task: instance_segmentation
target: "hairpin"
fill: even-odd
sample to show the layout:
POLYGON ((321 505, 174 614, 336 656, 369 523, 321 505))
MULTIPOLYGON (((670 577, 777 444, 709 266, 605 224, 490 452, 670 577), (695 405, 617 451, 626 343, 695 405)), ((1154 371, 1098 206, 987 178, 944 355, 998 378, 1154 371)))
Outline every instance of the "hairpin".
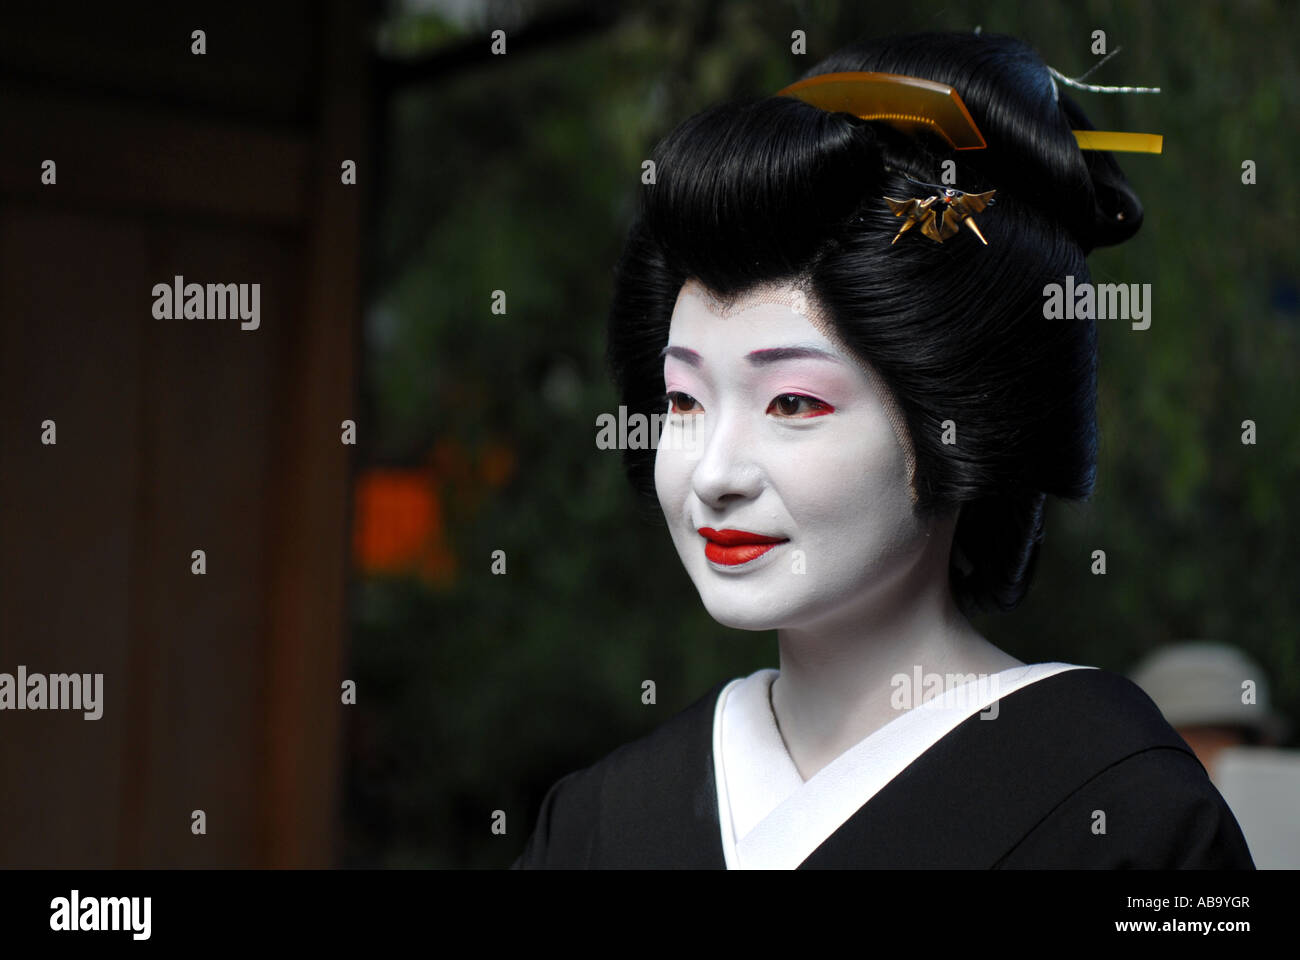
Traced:
POLYGON ((922 234, 940 243, 958 233, 963 223, 987 246, 987 242, 972 217, 994 203, 995 190, 972 195, 953 188, 923 183, 907 177, 908 182, 937 192, 923 199, 915 198, 900 200, 884 197, 896 217, 907 217, 890 244, 919 223, 922 234))
POLYGON ((1101 85, 1083 83, 1090 75, 1124 49, 1118 46, 1078 77, 1067 77, 1060 71, 1048 64, 1047 69, 1053 80, 1053 88, 1054 100, 1059 100, 1059 92, 1056 86, 1058 82, 1079 90, 1096 93, 1112 93, 1127 94, 1160 93, 1161 89, 1157 87, 1101 85))

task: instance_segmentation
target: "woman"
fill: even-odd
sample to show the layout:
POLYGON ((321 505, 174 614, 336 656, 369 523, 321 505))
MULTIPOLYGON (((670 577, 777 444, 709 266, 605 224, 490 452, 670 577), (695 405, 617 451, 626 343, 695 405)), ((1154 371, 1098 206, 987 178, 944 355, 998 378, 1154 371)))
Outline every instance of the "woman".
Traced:
POLYGON ((1067 663, 1022 664, 980 635, 966 617, 975 607, 1015 608, 1028 589, 1042 532, 1045 495, 1082 499, 1092 489, 1096 459, 1096 335, 1093 320, 1044 319, 1044 286, 1088 281, 1085 253, 1132 236, 1143 211, 1109 153, 1082 149, 1074 131, 1091 126, 1036 55, 1014 38, 924 34, 847 48, 814 67, 805 78, 849 73, 847 99, 818 101, 814 82, 777 96, 716 107, 685 122, 662 143, 619 267, 610 317, 609 357, 628 412, 670 414, 656 451, 626 451, 630 479, 661 508, 681 558, 711 616, 727 627, 778 631, 780 667, 721 684, 649 736, 556 783, 517 867, 1252 867, 1241 831, 1194 756, 1135 685, 1109 672, 1067 663), (953 88, 947 99, 914 78, 953 88))

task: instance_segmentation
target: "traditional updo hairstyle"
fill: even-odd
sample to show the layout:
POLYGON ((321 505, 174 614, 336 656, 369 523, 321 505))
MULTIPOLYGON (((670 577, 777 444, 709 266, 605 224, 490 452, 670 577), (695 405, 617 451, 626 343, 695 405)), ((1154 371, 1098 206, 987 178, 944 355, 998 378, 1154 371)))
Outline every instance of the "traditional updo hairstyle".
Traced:
MULTIPOLYGON (((804 74, 876 70, 948 83, 958 92, 989 146, 983 150, 955 152, 944 141, 776 96, 720 104, 683 122, 654 150, 657 184, 646 185, 616 273, 609 319, 608 361, 628 414, 664 411, 663 350, 679 290, 690 276, 724 299, 770 283, 803 283, 823 307, 841 340, 884 379, 903 415, 914 452, 916 509, 924 514, 961 507, 949 572, 954 596, 963 609, 1016 607, 1028 591, 1042 539, 1045 495, 1082 500, 1093 488, 1097 458, 1095 322, 1044 319, 1044 286, 1072 274, 1077 284, 1090 279, 1084 256, 1095 247, 1123 242, 1140 228, 1142 208, 1110 153, 1079 150, 1071 129, 1093 129, 1081 110, 1057 87, 1037 53, 1014 37, 963 33, 910 35, 851 46, 832 55, 804 74), (945 159, 956 161, 955 187, 967 192, 997 191, 995 205, 976 219, 988 246, 966 231, 940 244, 911 231, 891 246, 900 224, 881 198, 919 195, 903 176, 938 184, 945 159), (956 422, 956 444, 941 443, 944 420, 956 422)), ((654 450, 627 450, 623 457, 632 485, 654 502, 654 450)))

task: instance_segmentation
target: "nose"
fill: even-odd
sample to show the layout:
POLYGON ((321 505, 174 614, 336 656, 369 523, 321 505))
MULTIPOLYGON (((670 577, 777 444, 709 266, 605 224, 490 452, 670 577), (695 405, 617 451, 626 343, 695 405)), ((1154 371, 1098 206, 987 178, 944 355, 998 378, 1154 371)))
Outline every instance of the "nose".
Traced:
POLYGON ((699 459, 692 473, 692 489, 703 504, 720 509, 732 501, 756 498, 762 489, 764 475, 756 456, 755 439, 741 415, 723 413, 706 426, 699 451, 699 459))

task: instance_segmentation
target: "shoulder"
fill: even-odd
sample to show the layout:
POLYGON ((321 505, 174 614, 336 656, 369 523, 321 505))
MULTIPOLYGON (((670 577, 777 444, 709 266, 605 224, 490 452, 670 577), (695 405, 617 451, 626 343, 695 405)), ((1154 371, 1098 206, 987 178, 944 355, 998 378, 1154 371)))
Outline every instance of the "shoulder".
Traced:
POLYGON ((1039 715, 1024 744, 1046 769, 1054 789, 1043 794, 1042 816, 997 865, 1004 867, 1050 867, 1251 869, 1253 865, 1240 827, 1194 753, 1166 721, 1150 698, 1127 678, 1104 670, 1072 670, 1049 678, 1022 691, 1029 695, 1018 708, 1013 697, 1005 703, 1013 710, 1031 710, 1039 715), (1062 757, 1056 764, 1046 758, 1053 751, 1062 757))
POLYGON ((993 708, 970 716, 931 747, 876 794, 805 862, 807 867, 1082 868, 1252 867, 1239 827, 1193 753, 1142 690, 1121 675, 1094 669, 1069 669, 1004 694, 993 708))
POLYGON ((1043 750, 1066 754, 1076 768, 1086 768, 1089 764, 1108 765, 1143 750, 1160 747, 1183 751, 1194 759, 1194 754, 1168 723, 1148 695, 1126 677, 1100 668, 1067 669, 1024 687, 999 701, 999 717, 1009 720, 1008 729, 997 733, 1043 750))
POLYGON ((717 838, 717 804, 712 761, 712 732, 714 708, 725 682, 721 682, 643 737, 618 748, 594 764, 565 776, 553 785, 544 798, 534 831, 515 867, 541 867, 713 865, 711 838, 718 847, 717 860, 721 862, 720 842, 717 838))

